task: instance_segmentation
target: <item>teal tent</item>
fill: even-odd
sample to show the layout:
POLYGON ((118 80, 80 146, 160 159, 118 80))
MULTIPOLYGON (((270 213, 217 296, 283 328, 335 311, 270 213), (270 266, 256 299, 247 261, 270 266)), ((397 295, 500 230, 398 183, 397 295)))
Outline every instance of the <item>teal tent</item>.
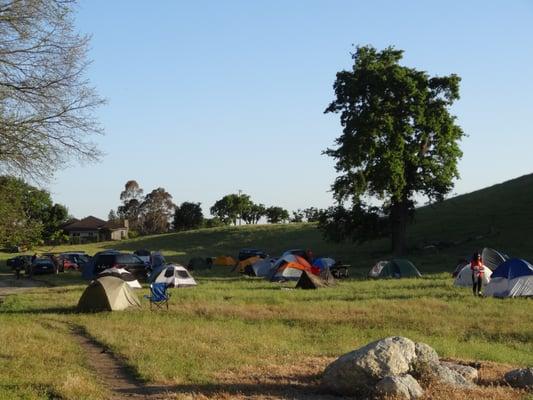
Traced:
POLYGON ((372 278, 414 278, 421 277, 422 275, 411 261, 404 259, 394 259, 390 261, 380 261, 369 271, 368 276, 372 278))

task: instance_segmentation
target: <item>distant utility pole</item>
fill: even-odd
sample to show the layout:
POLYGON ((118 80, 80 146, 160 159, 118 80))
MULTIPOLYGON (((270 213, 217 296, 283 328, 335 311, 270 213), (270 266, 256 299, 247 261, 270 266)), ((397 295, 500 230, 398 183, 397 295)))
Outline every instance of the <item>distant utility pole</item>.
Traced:
MULTIPOLYGON (((239 226, 241 226, 241 220, 242 212, 242 208, 240 208, 239 213, 239 226)), ((242 191, 240 188, 238 191, 239 202, 240 202, 241 194, 242 196, 242 191)), ((240 203, 239 206, 241 207, 240 203)))

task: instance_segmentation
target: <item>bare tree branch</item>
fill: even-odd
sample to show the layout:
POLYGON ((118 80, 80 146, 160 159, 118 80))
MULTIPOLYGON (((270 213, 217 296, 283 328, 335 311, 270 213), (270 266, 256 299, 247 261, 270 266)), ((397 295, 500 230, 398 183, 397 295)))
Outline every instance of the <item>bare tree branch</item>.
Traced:
POLYGON ((95 134, 102 134, 102 129, 94 115, 95 110, 104 103, 85 77, 88 62, 86 57, 89 38, 74 32, 72 16, 75 0, 0 0, 0 172, 26 176, 35 179, 50 179, 54 171, 73 159, 84 161, 96 161, 101 154, 91 139, 95 134))

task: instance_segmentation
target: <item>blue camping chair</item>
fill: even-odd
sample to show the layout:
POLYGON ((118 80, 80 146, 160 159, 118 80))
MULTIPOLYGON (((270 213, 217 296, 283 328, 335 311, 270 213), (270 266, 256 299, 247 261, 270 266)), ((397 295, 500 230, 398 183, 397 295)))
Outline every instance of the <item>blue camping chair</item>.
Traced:
POLYGON ((153 304, 158 308, 162 309, 164 305, 168 311, 168 301, 171 295, 167 291, 167 284, 163 282, 164 283, 152 283, 150 286, 150 296, 144 295, 145 298, 149 299, 150 303, 150 309, 152 309, 153 304))

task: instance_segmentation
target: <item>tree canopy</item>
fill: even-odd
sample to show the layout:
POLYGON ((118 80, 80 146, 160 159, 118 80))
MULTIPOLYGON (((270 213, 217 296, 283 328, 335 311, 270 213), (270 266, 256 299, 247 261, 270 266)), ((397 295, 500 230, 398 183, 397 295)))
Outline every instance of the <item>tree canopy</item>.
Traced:
POLYGON ((0 245, 4 246, 25 245, 33 245, 43 242, 60 242, 63 238, 63 232, 61 227, 68 217, 67 209, 62 205, 53 203, 49 193, 45 191, 32 186, 20 179, 8 176, 0 176, 0 218, 0 245))
POLYGON ((216 202, 210 209, 211 214, 219 219, 225 224, 232 224, 236 225, 238 220, 242 218, 244 213, 250 210, 253 203, 252 202, 249 195, 243 194, 228 194, 216 202))
POLYGON ((175 210, 173 222, 173 229, 179 231, 195 229, 201 227, 204 221, 204 217, 200 203, 187 202, 183 202, 180 206, 177 206, 175 210))
POLYGON ((89 84, 85 76, 88 63, 86 58, 88 37, 75 33, 73 19, 74 0, 0 0, 0 172, 42 179, 49 179, 54 170, 62 166, 72 158, 84 160, 95 160, 100 154, 90 137, 96 133, 101 133, 101 129, 94 115, 94 110, 104 102, 89 84))
POLYGON ((140 225, 142 234, 150 234, 163 233, 168 231, 170 227, 170 222, 175 210, 175 206, 172 201, 172 197, 165 189, 160 187, 147 194, 144 200, 141 204, 141 212, 140 217, 141 221, 140 225))
POLYGON ((338 228, 343 237, 368 237, 368 221, 375 221, 376 225, 370 231, 377 234, 391 232, 393 251, 398 254, 404 253, 406 246, 406 229, 409 217, 414 212, 414 195, 418 194, 426 196, 431 200, 441 201, 452 188, 454 179, 458 177, 457 163, 462 154, 459 145, 463 132, 449 111, 449 107, 459 98, 459 86, 460 78, 456 75, 430 77, 426 72, 400 65, 403 52, 391 47, 379 51, 370 46, 358 47, 352 56, 354 63, 352 70, 339 72, 334 83, 335 98, 327 108, 325 113, 339 113, 343 132, 335 141, 336 147, 327 149, 324 153, 336 159, 336 170, 339 174, 332 186, 335 198, 341 205, 347 202, 351 204, 352 211, 346 213, 342 208, 334 207, 321 216, 321 225, 327 235, 329 224, 339 224, 343 219, 349 223, 338 228), (364 203, 364 199, 372 199, 372 204, 380 203, 379 212, 364 203), (360 217, 370 211, 362 223, 351 221, 349 215, 360 217), (387 217, 389 222, 387 229, 380 226, 380 217, 387 217))
POLYGON ((271 206, 273 207, 268 207, 266 210, 266 216, 269 223, 280 223, 288 220, 289 218, 289 212, 285 209, 281 207, 275 206, 271 206))

